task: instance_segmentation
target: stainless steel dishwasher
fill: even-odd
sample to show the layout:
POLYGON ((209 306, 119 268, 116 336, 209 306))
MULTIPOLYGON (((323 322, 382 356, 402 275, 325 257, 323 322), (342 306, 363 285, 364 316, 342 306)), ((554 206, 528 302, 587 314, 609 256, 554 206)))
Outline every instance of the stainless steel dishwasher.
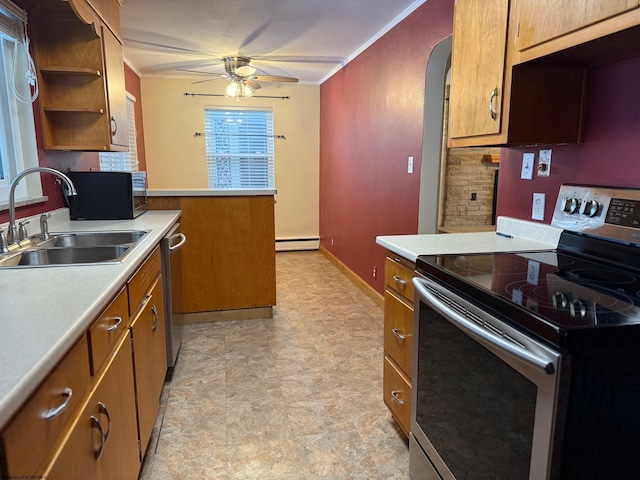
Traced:
POLYGON ((181 248, 186 244, 186 236, 180 232, 180 224, 176 223, 163 239, 161 243, 163 274, 167 351, 167 363, 168 367, 167 378, 171 377, 176 361, 182 338, 183 323, 182 292, 182 273, 181 248))

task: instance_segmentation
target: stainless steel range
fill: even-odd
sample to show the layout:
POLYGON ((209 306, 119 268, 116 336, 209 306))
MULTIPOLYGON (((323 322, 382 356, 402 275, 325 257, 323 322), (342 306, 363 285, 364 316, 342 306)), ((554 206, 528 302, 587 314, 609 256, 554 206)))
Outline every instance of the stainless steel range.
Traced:
POLYGON ((640 442, 640 190, 567 185, 561 186, 551 225, 564 229, 555 251, 458 255, 419 256, 416 264, 419 276, 413 279, 416 290, 414 329, 413 400, 410 445, 410 471, 412 480, 625 479, 640 478, 640 456, 636 451, 640 442))

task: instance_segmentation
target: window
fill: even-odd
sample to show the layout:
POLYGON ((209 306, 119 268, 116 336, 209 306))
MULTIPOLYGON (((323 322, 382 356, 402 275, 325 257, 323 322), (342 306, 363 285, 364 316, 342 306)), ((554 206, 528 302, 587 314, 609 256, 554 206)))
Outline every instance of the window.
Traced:
POLYGON ((216 189, 275 189, 273 115, 272 109, 259 109, 219 107, 205 107, 205 133, 209 188, 216 189))
MULTIPOLYGON (((27 168, 38 166, 38 161, 32 103, 37 95, 37 88, 34 65, 28 52, 28 40, 25 33, 26 14, 7 0, 0 0, 0 205, 7 205, 10 181, 19 173, 27 168)), ((35 175, 20 182, 15 193, 17 203, 30 199, 42 198, 42 188, 39 180, 35 175)))
POLYGON ((135 119, 135 98, 127 93, 127 119, 129 152, 100 152, 100 171, 138 171, 137 142, 135 119))

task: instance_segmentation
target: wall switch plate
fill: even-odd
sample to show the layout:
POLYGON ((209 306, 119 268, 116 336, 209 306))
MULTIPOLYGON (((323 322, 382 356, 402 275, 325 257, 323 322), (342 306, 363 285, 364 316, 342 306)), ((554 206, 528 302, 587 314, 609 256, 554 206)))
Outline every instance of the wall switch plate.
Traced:
POLYGON ((548 177, 550 174, 550 169, 551 157, 552 149, 546 150, 540 150, 537 171, 537 175, 543 177, 548 177))
POLYGON ((521 175, 521 179, 533 179, 533 171, 535 155, 534 153, 524 153, 523 156, 521 175))
POLYGON ((545 193, 533 193, 532 214, 532 219, 537 220, 544 220, 545 198, 545 193))
POLYGON ((539 282, 540 262, 532 260, 529 260, 528 263, 527 282, 533 285, 538 286, 539 282))
POLYGON ((414 158, 413 156, 409 156, 408 159, 408 165, 407 172, 410 174, 414 173, 413 172, 414 158))

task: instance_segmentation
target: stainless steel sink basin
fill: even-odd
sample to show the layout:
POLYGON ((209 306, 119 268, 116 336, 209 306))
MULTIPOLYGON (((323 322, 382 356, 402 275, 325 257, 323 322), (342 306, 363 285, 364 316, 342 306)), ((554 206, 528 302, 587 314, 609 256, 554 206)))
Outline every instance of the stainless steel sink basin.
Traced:
POLYGON ((96 263, 116 261, 125 254, 130 247, 128 246, 120 245, 117 246, 77 247, 53 248, 28 250, 22 253, 19 261, 16 265, 28 265, 32 266, 51 265, 61 265, 91 263, 96 263))
POLYGON ((125 245, 134 243, 141 239, 146 233, 145 231, 106 231, 102 232, 86 232, 52 233, 50 238, 37 244, 38 248, 65 247, 90 247, 120 245, 125 245))
POLYGON ((124 261, 137 242, 145 236, 147 231, 130 231, 74 232, 52 233, 47 240, 41 240, 38 235, 31 237, 29 243, 5 254, 0 254, 0 268, 16 268, 92 264, 118 263, 124 261))

